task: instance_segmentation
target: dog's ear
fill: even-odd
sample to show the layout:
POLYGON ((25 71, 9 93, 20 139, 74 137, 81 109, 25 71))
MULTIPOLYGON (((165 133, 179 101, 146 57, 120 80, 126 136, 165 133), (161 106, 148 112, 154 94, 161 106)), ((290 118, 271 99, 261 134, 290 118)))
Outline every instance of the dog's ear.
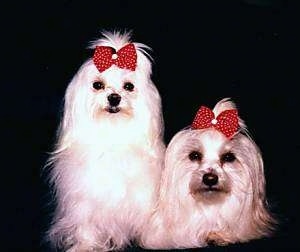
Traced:
POLYGON ((246 153, 245 158, 245 163, 250 176, 252 189, 252 220, 253 218, 252 225, 254 230, 255 228, 255 233, 257 233, 258 237, 263 236, 267 236, 271 234, 273 230, 273 227, 276 222, 268 210, 267 199, 266 201, 265 184, 264 165, 261 152, 259 148, 256 144, 250 137, 240 134, 239 139, 241 148, 244 148, 243 152, 246 153))
POLYGON ((264 165, 262 156, 261 152, 259 148, 253 140, 249 137, 245 136, 242 141, 243 141, 243 145, 246 149, 248 159, 249 167, 251 174, 253 189, 254 197, 256 198, 265 199, 265 182, 264 169, 264 165))
POLYGON ((82 83, 86 84, 85 78, 85 74, 90 65, 92 64, 90 60, 88 60, 80 67, 78 71, 72 79, 68 85, 66 90, 64 100, 63 113, 61 123, 58 132, 58 145, 65 146, 71 141, 72 135, 76 130, 77 126, 87 119, 83 118, 88 116, 88 112, 86 110, 86 99, 83 99, 83 97, 86 97, 88 90, 82 83))
POLYGON ((189 167, 189 162, 188 158, 185 158, 185 150, 187 147, 187 139, 190 139, 190 134, 192 133, 190 129, 186 129, 180 131, 173 137, 168 146, 166 151, 165 160, 165 165, 161 180, 160 197, 160 202, 164 211, 163 216, 164 214, 166 222, 173 223, 180 219, 185 218, 182 214, 185 208, 189 209, 193 209, 194 199, 190 195, 189 185, 192 173, 191 174, 191 169, 186 169, 186 167, 189 167))
POLYGON ((243 168, 248 175, 249 179, 250 179, 252 192, 253 197, 263 199, 265 198, 265 187, 264 166, 262 156, 260 150, 254 141, 248 136, 240 133, 235 136, 232 140, 234 143, 236 153, 239 160, 243 166, 243 168))

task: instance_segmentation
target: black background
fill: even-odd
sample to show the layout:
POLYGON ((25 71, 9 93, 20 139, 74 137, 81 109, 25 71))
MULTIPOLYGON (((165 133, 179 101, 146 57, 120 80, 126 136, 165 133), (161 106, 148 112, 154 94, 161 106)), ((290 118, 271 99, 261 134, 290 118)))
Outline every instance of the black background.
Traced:
POLYGON ((298 65, 299 28, 297 24, 298 9, 295 1, 274 0, 198 1, 74 1, 53 2, 12 2, 2 10, 1 21, 2 25, 2 71, 1 75, 2 105, 1 125, 5 126, 2 170, 4 175, 3 187, 4 192, 1 223, 3 230, 1 236, 5 242, 2 246, 8 246, 5 251, 47 251, 47 245, 40 246, 42 233, 46 230, 53 207, 46 180, 41 170, 53 145, 62 107, 62 101, 67 85, 80 66, 93 53, 86 49, 90 41, 99 37, 101 30, 133 30, 133 41, 144 43, 153 49, 153 80, 161 94, 165 124, 165 140, 167 144, 176 132, 190 124, 198 108, 202 104, 211 107, 222 98, 231 97, 238 107, 240 115, 246 122, 253 137, 263 153, 267 186, 267 195, 273 212, 277 217, 280 224, 274 237, 225 247, 215 247, 202 249, 212 251, 261 251, 298 248, 299 181, 299 146, 298 119, 299 103, 297 86, 299 82, 298 65))

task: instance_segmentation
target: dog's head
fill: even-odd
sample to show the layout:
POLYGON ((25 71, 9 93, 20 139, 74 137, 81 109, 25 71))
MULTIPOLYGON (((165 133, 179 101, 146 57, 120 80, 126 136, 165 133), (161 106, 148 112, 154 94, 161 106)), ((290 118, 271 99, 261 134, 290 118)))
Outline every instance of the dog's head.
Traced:
MULTIPOLYGON (((171 216, 179 222, 187 214, 198 213, 198 216, 211 215, 216 217, 217 212, 228 225, 235 225, 237 219, 242 218, 249 227, 252 236, 269 233, 270 223, 273 221, 265 207, 265 182, 262 157, 259 149, 247 132, 245 124, 238 116, 235 106, 231 101, 224 99, 218 103, 212 111, 200 109, 191 127, 186 128, 175 135, 167 147, 161 190, 161 197, 162 207, 165 216, 171 216), (214 117, 210 118, 210 113, 214 117)), ((222 220, 216 218, 216 223, 222 220)), ((204 216, 199 220, 204 221, 204 216)), ((193 225, 197 226, 197 220, 193 225)))
POLYGON ((150 58, 145 49, 149 49, 146 45, 130 42, 130 33, 113 32, 115 33, 104 32, 103 37, 91 43, 91 47, 94 51, 93 57, 85 62, 74 77, 68 87, 65 96, 64 117, 61 126, 60 135, 67 140, 77 138, 80 134, 82 139, 93 138, 94 133, 111 129, 107 133, 115 131, 119 138, 118 134, 123 128, 127 135, 131 132, 140 132, 148 138, 149 135, 162 135, 162 126, 161 103, 159 94, 151 79, 151 63, 150 58))
POLYGON ((261 156, 258 149, 253 142, 246 136, 242 134, 237 134, 231 139, 229 139, 217 130, 213 129, 198 130, 186 129, 176 135, 168 147, 166 161, 166 166, 171 168, 178 180, 183 179, 183 181, 177 181, 175 186, 185 187, 186 193, 195 200, 203 204, 211 204, 220 203, 225 200, 231 194, 236 194, 239 196, 255 193, 257 197, 264 197, 264 182, 261 156))

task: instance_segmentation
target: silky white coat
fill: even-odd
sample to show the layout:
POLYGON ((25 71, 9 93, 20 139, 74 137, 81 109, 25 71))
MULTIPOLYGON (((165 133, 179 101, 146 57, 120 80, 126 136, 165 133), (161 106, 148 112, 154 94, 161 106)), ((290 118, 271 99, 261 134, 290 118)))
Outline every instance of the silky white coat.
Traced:
MULTIPOLYGON (((241 119, 239 119, 240 131, 235 134, 232 139, 228 139, 220 132, 213 128, 201 129, 195 129, 187 128, 177 133, 173 138, 167 148, 165 160, 165 168, 162 175, 159 203, 144 232, 140 242, 142 247, 154 249, 166 249, 204 247, 212 243, 219 245, 224 245, 237 242, 244 242, 271 234, 275 221, 268 211, 265 195, 265 181, 262 156, 259 149, 246 131, 246 127, 241 119), (219 178, 217 184, 210 188, 203 183, 204 177, 208 173, 212 173, 219 178), (202 159, 196 160, 191 160, 190 155, 195 150, 202 159)), ((223 99, 215 107, 213 111, 216 116, 224 110, 236 108, 234 104, 227 99, 223 99)))
MULTIPOLYGON (((54 189, 57 202, 57 206, 48 236, 54 247, 61 248, 65 251, 105 251, 124 248, 140 235, 152 209, 158 193, 158 186, 162 168, 165 148, 163 141, 163 121, 160 95, 151 80, 151 63, 145 50, 148 46, 138 43, 134 43, 137 53, 137 66, 135 71, 120 68, 114 65, 100 73, 94 64, 92 59, 87 60, 80 68, 68 86, 65 95, 64 113, 58 133, 58 140, 54 151, 51 156, 47 167, 50 171, 50 179, 54 189), (107 97, 111 94, 118 94, 121 98, 118 108, 119 112, 113 113, 108 112, 109 102, 107 97), (105 87, 97 91, 93 86, 94 82, 101 82, 105 87), (125 83, 130 83, 134 85, 134 89, 130 91, 125 89, 125 83)), ((91 48, 98 46, 109 46, 118 50, 130 42, 130 34, 113 33, 105 32, 103 38, 93 42, 91 48)))

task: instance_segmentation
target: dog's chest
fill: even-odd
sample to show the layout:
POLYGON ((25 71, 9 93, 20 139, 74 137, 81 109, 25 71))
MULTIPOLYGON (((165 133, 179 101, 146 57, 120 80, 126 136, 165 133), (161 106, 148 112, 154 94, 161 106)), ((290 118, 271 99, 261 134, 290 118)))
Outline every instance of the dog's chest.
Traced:
POLYGON ((97 199, 106 201, 106 203, 117 204, 123 201, 129 202, 147 203, 152 196, 155 185, 155 181, 151 172, 151 159, 145 154, 137 153, 132 151, 122 152, 110 151, 106 150, 102 154, 88 162, 86 172, 84 175, 83 182, 87 185, 89 189, 97 199))

